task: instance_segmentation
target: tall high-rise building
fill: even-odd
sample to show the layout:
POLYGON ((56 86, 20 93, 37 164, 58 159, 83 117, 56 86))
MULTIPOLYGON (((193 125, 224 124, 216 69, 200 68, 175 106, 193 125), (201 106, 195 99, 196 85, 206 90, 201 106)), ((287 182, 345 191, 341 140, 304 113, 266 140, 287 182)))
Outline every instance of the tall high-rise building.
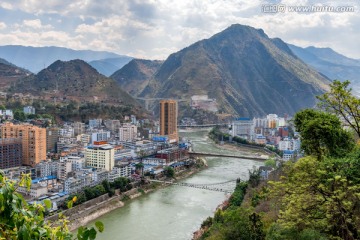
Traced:
POLYGON ((33 167, 42 160, 46 159, 46 128, 41 128, 28 124, 15 125, 12 123, 6 123, 0 126, 0 138, 6 139, 9 138, 16 138, 20 137, 22 140, 22 164, 31 166, 33 167))
POLYGON ((177 120, 177 101, 175 100, 161 100, 160 103, 160 135, 167 136, 169 140, 170 143, 178 142, 177 120))
POLYGON ((0 169, 4 169, 9 168, 21 166, 22 156, 22 145, 21 138, 10 138, 4 139, 0 138, 0 169))

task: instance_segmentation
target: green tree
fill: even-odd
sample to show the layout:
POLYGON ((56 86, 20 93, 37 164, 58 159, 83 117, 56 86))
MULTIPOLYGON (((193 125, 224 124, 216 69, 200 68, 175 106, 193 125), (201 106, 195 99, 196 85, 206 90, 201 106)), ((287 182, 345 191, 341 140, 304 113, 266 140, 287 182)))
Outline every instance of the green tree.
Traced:
MULTIPOLYGON (((24 240, 57 239, 62 240, 74 238, 68 227, 68 221, 65 217, 61 215, 58 221, 54 223, 47 222, 44 218, 44 212, 51 207, 51 200, 45 200, 43 204, 28 204, 24 199, 21 194, 17 193, 16 191, 19 186, 26 187, 29 191, 31 183, 31 179, 29 175, 23 175, 19 182, 9 180, 0 172, 0 239, 20 239, 24 240)), ((83 240, 96 238, 97 232, 94 228, 80 227, 75 239, 83 240)), ((103 232, 104 226, 100 221, 95 224, 99 232, 103 232)))
POLYGON ((139 172, 140 172, 141 175, 143 175, 144 164, 142 162, 138 162, 140 163, 135 164, 135 169, 139 172))
POLYGON ((168 166, 164 167, 164 175, 168 178, 174 178, 175 174, 175 170, 171 167, 168 166))
POLYGON ((282 229, 293 230, 300 232, 306 229, 312 229, 328 235, 333 238, 350 239, 359 239, 359 234, 360 220, 359 216, 360 212, 360 183, 359 174, 354 176, 353 173, 358 169, 360 160, 351 156, 343 159, 333 158, 325 158, 320 161, 312 155, 301 159, 294 163, 290 162, 286 164, 284 169, 285 173, 281 181, 271 182, 271 196, 277 200, 277 204, 280 209, 277 222, 282 229))
POLYGON ((317 156, 319 160, 322 157, 328 155, 338 157, 347 153, 353 149, 354 145, 354 141, 350 132, 344 130, 339 119, 336 115, 311 109, 306 109, 295 114, 294 123, 297 129, 301 134, 301 146, 306 154, 317 156))
POLYGON ((352 95, 352 90, 349 86, 351 81, 347 81, 341 82, 335 79, 330 85, 330 91, 322 95, 317 97, 320 101, 319 106, 327 111, 331 112, 339 116, 346 121, 349 126, 354 130, 360 138, 360 99, 352 95))
POLYGON ((15 110, 14 115, 14 119, 18 120, 19 121, 24 121, 26 120, 26 116, 24 112, 20 110, 15 110))

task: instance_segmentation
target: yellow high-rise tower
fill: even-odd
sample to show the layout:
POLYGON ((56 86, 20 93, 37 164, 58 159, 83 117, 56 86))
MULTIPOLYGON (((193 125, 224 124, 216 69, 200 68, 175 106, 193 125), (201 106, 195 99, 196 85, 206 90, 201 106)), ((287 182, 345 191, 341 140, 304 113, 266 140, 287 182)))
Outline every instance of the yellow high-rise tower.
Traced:
POLYGON ((177 120, 177 101, 175 100, 161 100, 160 103, 160 135, 169 137, 168 138, 170 143, 173 143, 178 142, 177 120))
POLYGON ((46 128, 41 128, 28 124, 15 125, 12 123, 6 123, 0 126, 0 138, 6 139, 7 138, 21 138, 22 144, 22 165, 28 165, 33 167, 42 160, 46 160, 46 128))

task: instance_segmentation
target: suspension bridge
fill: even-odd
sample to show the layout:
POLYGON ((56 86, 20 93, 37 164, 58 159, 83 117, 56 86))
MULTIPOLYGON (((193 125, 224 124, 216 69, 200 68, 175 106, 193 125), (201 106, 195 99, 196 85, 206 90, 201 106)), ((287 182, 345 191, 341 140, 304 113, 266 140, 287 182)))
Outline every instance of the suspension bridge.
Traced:
POLYGON ((270 158, 266 155, 261 156, 251 155, 236 155, 228 154, 203 152, 197 152, 189 151, 188 154, 193 157, 222 157, 233 158, 237 158, 253 160, 260 160, 264 161, 270 158))
POLYGON ((150 182, 154 182, 172 185, 182 186, 184 187, 188 187, 213 191, 228 193, 232 193, 233 192, 236 185, 236 179, 218 183, 197 184, 193 183, 179 182, 166 181, 156 180, 152 180, 151 178, 150 182))

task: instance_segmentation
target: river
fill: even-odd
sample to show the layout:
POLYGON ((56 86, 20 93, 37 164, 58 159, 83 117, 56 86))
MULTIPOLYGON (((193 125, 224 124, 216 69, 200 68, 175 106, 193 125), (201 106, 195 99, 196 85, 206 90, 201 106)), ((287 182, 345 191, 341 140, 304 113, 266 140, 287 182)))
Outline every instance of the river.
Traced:
MULTIPOLYGON (((197 230, 201 224, 208 216, 212 216, 216 207, 226 199, 225 193, 193 188, 178 186, 169 186, 138 198, 131 201, 127 202, 125 206, 105 215, 98 219, 104 223, 105 227, 105 231, 97 235, 97 239, 104 240, 116 240, 120 239, 133 240, 138 240, 142 239, 151 240, 188 240, 192 238, 193 232, 197 230)), ((189 183, 216 183, 238 178, 244 179, 248 179, 248 170, 263 165, 264 162, 234 158, 226 158, 208 157, 207 160, 209 167, 206 169, 182 181, 189 183)), ((208 131, 200 130, 195 132, 181 132, 180 135, 192 141, 195 150, 202 152, 225 153, 236 154, 233 152, 223 150, 218 147, 207 138, 208 131)))

